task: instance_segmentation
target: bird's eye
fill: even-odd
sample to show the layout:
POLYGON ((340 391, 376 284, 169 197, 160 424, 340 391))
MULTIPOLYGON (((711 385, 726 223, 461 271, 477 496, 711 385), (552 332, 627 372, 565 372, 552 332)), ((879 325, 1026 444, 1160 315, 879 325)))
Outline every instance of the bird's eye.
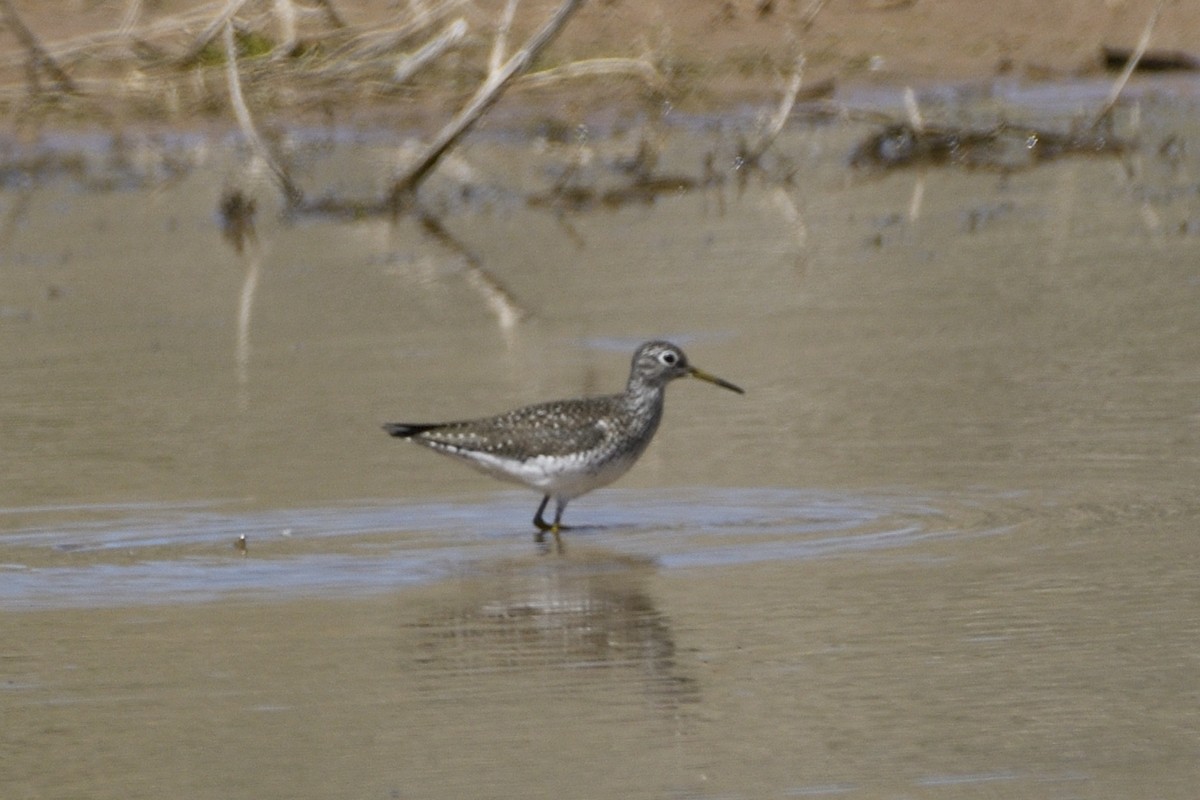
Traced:
POLYGON ((678 359, 676 354, 672 352, 664 352, 660 357, 661 362, 668 366, 676 364, 678 359))

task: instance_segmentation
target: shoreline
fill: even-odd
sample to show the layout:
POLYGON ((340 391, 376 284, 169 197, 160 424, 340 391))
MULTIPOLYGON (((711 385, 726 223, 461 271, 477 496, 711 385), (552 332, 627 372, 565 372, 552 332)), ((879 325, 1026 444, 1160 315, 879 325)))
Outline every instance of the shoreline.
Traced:
MULTIPOLYGON (((804 59, 802 91, 825 85, 837 94, 868 94, 897 87, 964 86, 986 90, 1002 80, 1026 85, 1117 79, 1103 64, 1104 47, 1134 48, 1154 13, 1154 1, 1110 3, 1101 14, 1083 0, 1007 4, 967 3, 951 7, 910 2, 725 2, 719 5, 692 0, 669 7, 613 0, 584 4, 538 60, 535 71, 591 59, 624 59, 614 75, 560 80, 544 87, 514 84, 485 120, 576 120, 602 115, 621 120, 675 111, 685 114, 724 114, 749 107, 774 110, 799 57, 804 59)), ((334 29, 326 21, 303 14, 291 31, 292 50, 281 56, 283 33, 279 18, 263 11, 239 18, 239 68, 248 106, 258 124, 268 128, 396 126, 418 130, 440 127, 474 92, 487 68, 500 3, 490 2, 439 6, 421 32, 368 61, 337 55, 336 44, 373 41, 401 19, 385 0, 342 0, 334 5, 347 27, 334 29), (402 84, 389 83, 389 67, 439 31, 443 20, 461 20, 467 32, 460 46, 402 84), (343 67, 356 69, 350 81, 336 76, 343 67)), ((49 66, 31 70, 28 49, 12 35, 0 38, 0 104, 16 134, 101 127, 108 130, 225 128, 235 125, 219 41, 188 66, 178 61, 215 10, 194 0, 165 0, 133 21, 122 40, 114 44, 121 22, 112 8, 97 6, 69 15, 56 14, 31 0, 11 4, 23 23, 71 81, 75 91, 65 91, 49 66), (186 20, 176 32, 163 33, 163 21, 186 20)), ((1187 31, 1200 28, 1200 7, 1165 5, 1149 38, 1152 51, 1187 53, 1187 31)), ((520 6, 512 26, 510 52, 559 5, 551 0, 530 0, 520 6)))

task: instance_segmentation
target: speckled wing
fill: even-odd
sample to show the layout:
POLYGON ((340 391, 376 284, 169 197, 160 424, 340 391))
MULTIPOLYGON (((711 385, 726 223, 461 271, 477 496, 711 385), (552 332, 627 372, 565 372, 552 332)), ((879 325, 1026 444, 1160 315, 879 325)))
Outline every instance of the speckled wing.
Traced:
POLYGON ((521 408, 495 417, 434 425, 395 425, 388 428, 393 435, 406 436, 419 443, 439 451, 454 454, 481 453, 504 459, 522 460, 536 456, 567 456, 593 451, 603 446, 612 428, 619 397, 599 397, 544 403, 521 408))

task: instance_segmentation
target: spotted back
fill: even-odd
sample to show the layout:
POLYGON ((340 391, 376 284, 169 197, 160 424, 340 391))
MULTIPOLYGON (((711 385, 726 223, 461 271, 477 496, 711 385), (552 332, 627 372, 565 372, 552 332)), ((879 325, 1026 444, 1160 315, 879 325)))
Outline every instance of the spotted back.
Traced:
POLYGON ((537 456, 562 456, 589 452, 602 448, 613 429, 619 427, 622 410, 618 396, 611 396, 549 402, 520 408, 494 417, 447 423, 426 429, 412 438, 419 443, 443 452, 462 454, 479 453, 505 459, 522 460, 537 456))

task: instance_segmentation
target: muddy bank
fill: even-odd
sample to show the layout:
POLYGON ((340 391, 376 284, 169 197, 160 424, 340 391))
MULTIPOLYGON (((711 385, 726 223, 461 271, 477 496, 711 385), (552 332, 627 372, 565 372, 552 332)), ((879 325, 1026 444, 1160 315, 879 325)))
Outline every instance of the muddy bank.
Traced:
MULTIPOLYGON (((1132 48, 1155 7, 1150 0, 1096 6, 1086 0, 957 3, 752 1, 644 3, 613 0, 585 4, 537 64, 539 71, 586 59, 626 59, 597 76, 518 87, 505 105, 573 121, 608 108, 631 114, 666 103, 688 111, 715 111, 776 98, 800 55, 806 59, 805 82, 840 86, 987 81, 999 75, 1034 81, 1101 74, 1108 48, 1132 48)), ((419 13, 377 0, 343 0, 323 5, 249 4, 235 16, 239 61, 249 105, 271 123, 434 125, 473 90, 486 70, 502 3, 438 4, 419 13), (452 44, 425 68, 395 75, 419 49, 461 20, 452 44)), ((13 126, 26 132, 45 125, 197 124, 232 120, 218 27, 220 4, 176 1, 133 6, 134 15, 113 4, 80 4, 66 15, 32 0, 11 3, 27 34, 19 37, 13 24, 0 38, 0 102, 13 126)), ((1188 33, 1200 27, 1200 10, 1192 3, 1167 4, 1151 38, 1155 50, 1186 52, 1195 45, 1188 33)), ((522 4, 510 31, 510 51, 548 17, 557 4, 539 0, 522 4)))

